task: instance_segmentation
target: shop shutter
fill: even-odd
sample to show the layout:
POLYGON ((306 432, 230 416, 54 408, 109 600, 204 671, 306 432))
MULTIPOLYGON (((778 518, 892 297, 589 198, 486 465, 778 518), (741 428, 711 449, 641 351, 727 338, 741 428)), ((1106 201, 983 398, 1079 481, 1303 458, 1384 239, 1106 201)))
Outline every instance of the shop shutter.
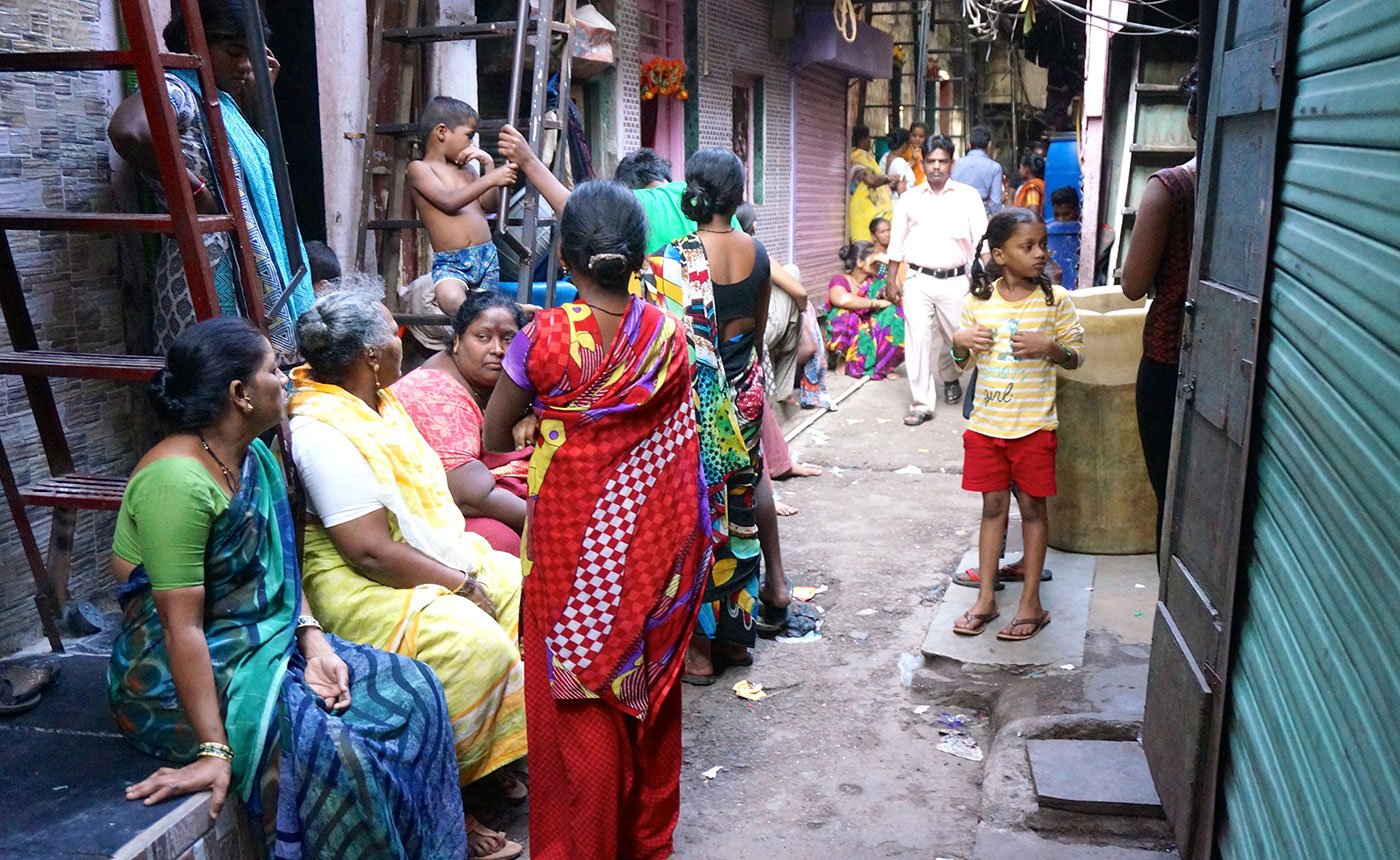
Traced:
POLYGON ((1395 857, 1396 798, 1400 798, 1400 746, 1394 721, 1400 697, 1400 619, 1396 595, 1400 593, 1400 468, 1400 279, 1400 8, 1393 0, 1304 0, 1292 68, 1294 90, 1268 303, 1262 334, 1266 347, 1256 423, 1252 543, 1230 684, 1221 854, 1226 858, 1395 857))
POLYGON ((795 185, 793 199, 794 261, 800 268, 803 283, 814 300, 825 306, 825 285, 841 268, 837 254, 846 237, 846 171, 850 147, 846 116, 847 80, 843 73, 812 65, 794 76, 795 185))

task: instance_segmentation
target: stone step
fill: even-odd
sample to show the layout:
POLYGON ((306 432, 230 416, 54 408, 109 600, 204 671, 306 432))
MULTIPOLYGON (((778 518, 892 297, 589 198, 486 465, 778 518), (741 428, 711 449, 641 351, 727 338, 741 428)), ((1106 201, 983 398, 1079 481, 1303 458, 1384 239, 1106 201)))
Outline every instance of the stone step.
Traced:
POLYGON ((1037 799, 1041 806, 1086 814, 1130 816, 1162 816, 1161 803, 1153 783, 1141 744, 1131 741, 1076 740, 1069 739, 1039 739, 1028 741, 1027 747, 1037 799))

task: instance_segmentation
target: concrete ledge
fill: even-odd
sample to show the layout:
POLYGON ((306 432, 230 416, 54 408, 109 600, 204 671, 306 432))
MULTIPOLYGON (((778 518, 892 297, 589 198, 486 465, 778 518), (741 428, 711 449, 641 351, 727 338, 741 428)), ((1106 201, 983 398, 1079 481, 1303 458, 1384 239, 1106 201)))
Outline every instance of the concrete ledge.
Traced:
POLYGON ((1116 741, 1136 741, 1141 724, 1139 720, 1112 714, 1071 714, 1015 719, 1000 725, 991 743, 983 777, 982 822, 994 830, 1024 831, 1031 830, 1042 836, 1059 836, 1078 843, 1155 851, 1169 850, 1173 844, 1172 828, 1160 817, 1131 815, 1123 816, 1092 815, 1042 807, 1038 802, 1027 749, 1028 740, 1049 738, 1116 741))

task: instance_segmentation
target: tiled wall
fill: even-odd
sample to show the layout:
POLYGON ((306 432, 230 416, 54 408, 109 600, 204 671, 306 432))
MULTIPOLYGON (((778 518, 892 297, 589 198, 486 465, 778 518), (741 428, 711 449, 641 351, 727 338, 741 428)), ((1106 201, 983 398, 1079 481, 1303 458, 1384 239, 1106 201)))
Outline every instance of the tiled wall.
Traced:
MULTIPOLYGON (((759 235, 776 263, 791 260, 792 192, 791 110, 792 90, 787 45, 770 40, 770 4, 753 0, 699 0, 700 31, 686 38, 698 38, 701 59, 699 92, 690 94, 700 107, 700 146, 732 146, 732 90, 735 80, 746 83, 762 79, 764 112, 763 129, 764 174, 763 203, 758 206, 759 235)), ((624 153, 640 145, 640 120, 638 39, 636 35, 638 0, 617 0, 620 129, 624 137, 622 148, 624 153)))
MULTIPOLYGON (((0 209, 114 210, 106 126, 116 93, 116 73, 0 74, 0 209)), ((9 239, 42 347, 74 351, 126 351, 123 298, 116 241, 109 235, 11 233, 9 239)), ((123 475, 134 465, 143 411, 133 411, 136 393, 130 386, 59 379, 54 383, 78 470, 123 475)), ((92 0, 52 3, 39 0, 0 3, 0 51, 114 47, 113 21, 104 14, 114 5, 92 0)), ((0 652, 40 636, 30 573, 7 505, 0 505, 0 652)), ((0 377, 0 412, 5 446, 21 485, 48 475, 20 379, 0 377)), ((111 592, 108 564, 113 515, 79 513, 72 576, 72 593, 79 598, 111 592)), ((48 511, 30 509, 41 522, 40 545, 46 548, 48 511)), ((9 337, 0 331, 0 349, 10 349, 9 337)))

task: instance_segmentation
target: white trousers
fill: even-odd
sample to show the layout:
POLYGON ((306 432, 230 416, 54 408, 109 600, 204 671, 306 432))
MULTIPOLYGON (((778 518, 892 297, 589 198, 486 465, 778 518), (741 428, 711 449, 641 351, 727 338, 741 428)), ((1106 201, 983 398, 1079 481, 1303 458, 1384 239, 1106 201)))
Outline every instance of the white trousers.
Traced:
POLYGON ((905 361, 911 392, 911 408, 931 415, 942 398, 941 384, 958 380, 961 374, 950 354, 953 334, 959 327, 964 299, 968 293, 969 282, 966 276, 944 279, 937 279, 911 270, 905 280, 903 298, 905 321, 905 361))

